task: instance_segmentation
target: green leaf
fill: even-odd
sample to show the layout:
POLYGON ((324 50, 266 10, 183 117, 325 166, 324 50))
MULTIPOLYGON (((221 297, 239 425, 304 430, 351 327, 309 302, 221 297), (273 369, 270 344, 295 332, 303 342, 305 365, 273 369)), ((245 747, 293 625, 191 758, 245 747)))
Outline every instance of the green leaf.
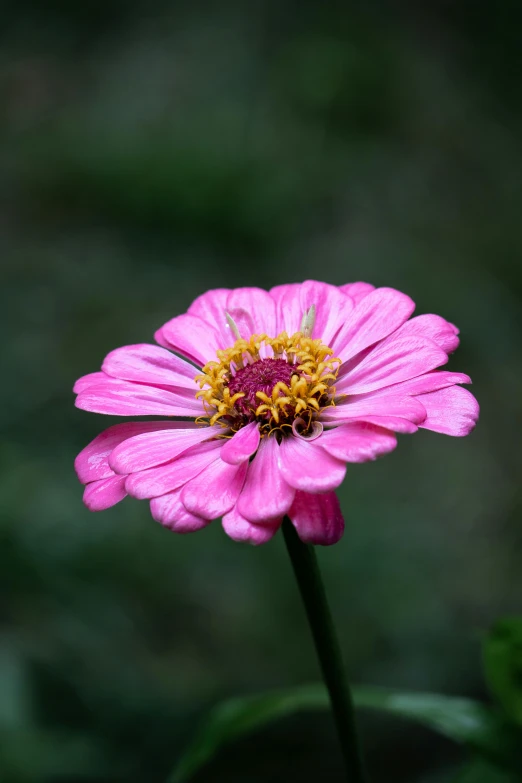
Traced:
MULTIPOLYGON (((170 779, 170 783, 180 783, 187 780, 201 767, 211 759, 221 746, 263 726, 274 720, 296 712, 317 709, 330 709, 329 699, 324 686, 317 684, 281 691, 230 700, 214 708, 183 756, 170 779)), ((381 688, 362 687, 354 689, 353 695, 356 707, 379 710, 421 723, 454 741, 465 744, 494 757, 505 754, 497 739, 502 736, 502 729, 496 716, 483 706, 469 699, 426 693, 405 693, 381 688)))
POLYGON ((522 618, 507 618, 499 621, 495 624, 486 638, 483 645, 483 655, 485 675, 489 688, 509 718, 522 727, 522 618))

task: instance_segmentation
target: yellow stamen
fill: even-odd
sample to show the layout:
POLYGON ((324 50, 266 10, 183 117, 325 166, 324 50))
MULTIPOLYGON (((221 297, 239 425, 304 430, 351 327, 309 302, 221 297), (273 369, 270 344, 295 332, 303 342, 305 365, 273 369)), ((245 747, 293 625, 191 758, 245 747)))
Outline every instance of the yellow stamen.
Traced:
POLYGON ((202 399, 206 414, 206 421, 211 424, 218 423, 233 431, 254 419, 258 420, 262 436, 290 427, 297 415, 306 420, 306 429, 312 426, 314 418, 321 409, 334 404, 335 392, 334 386, 341 360, 332 356, 332 349, 307 335, 308 327, 304 333, 298 332, 290 337, 284 331, 273 339, 264 334, 254 335, 247 340, 239 338, 231 348, 217 351, 217 361, 209 361, 195 380, 201 387, 196 396, 202 399), (236 406, 237 401, 246 396, 244 392, 230 393, 229 385, 245 366, 261 360, 266 357, 286 360, 295 370, 288 384, 278 380, 269 394, 258 390, 255 395, 260 404, 256 406, 236 406))

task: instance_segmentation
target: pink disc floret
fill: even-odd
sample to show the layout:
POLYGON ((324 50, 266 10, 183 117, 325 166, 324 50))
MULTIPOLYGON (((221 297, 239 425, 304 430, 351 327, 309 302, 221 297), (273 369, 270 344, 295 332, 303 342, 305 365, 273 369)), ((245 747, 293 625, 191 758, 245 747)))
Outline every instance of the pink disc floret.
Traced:
POLYGON ((260 392, 270 397, 275 386, 280 382, 288 385, 293 374, 297 373, 296 369, 285 360, 278 358, 265 358, 254 362, 238 370, 236 374, 228 385, 232 396, 238 393, 244 393, 243 397, 237 400, 236 406, 251 422, 255 417, 255 411, 262 402, 256 393, 260 392))

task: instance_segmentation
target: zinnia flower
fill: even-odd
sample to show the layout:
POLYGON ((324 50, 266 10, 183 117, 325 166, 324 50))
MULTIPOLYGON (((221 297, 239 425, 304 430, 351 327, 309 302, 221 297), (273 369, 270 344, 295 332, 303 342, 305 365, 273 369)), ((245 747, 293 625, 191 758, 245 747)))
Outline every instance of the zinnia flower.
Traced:
POLYGON ((196 531, 222 516, 225 532, 234 539, 257 544, 270 540, 287 514, 305 543, 332 544, 341 538, 344 524, 335 490, 344 479, 348 463, 371 461, 393 450, 397 444, 396 433, 414 433, 419 427, 454 436, 466 436, 475 426, 479 407, 471 393, 458 384, 471 383, 466 374, 438 370, 458 344, 458 328, 434 314, 411 317, 415 302, 399 291, 358 282, 337 287, 315 280, 278 286, 269 291, 253 288, 211 290, 196 299, 185 314, 173 318, 154 334, 159 345, 142 344, 120 347, 107 355, 100 371, 80 378, 74 387, 77 408, 110 415, 169 417, 163 420, 116 424, 101 434, 78 455, 75 465, 80 481, 85 484, 84 502, 92 511, 108 508, 128 495, 149 501, 154 519, 178 533, 196 531))

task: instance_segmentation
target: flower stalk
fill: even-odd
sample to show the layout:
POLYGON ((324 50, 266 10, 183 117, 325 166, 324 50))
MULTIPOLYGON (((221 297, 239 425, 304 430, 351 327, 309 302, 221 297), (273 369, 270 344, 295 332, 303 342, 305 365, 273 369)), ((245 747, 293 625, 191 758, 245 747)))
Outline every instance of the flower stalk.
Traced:
POLYGON ((368 783, 358 740, 352 696, 345 676, 341 653, 315 553, 314 547, 302 542, 289 518, 285 517, 282 527, 285 541, 303 602, 314 641, 324 679, 330 698, 334 718, 345 762, 347 783, 368 783))

